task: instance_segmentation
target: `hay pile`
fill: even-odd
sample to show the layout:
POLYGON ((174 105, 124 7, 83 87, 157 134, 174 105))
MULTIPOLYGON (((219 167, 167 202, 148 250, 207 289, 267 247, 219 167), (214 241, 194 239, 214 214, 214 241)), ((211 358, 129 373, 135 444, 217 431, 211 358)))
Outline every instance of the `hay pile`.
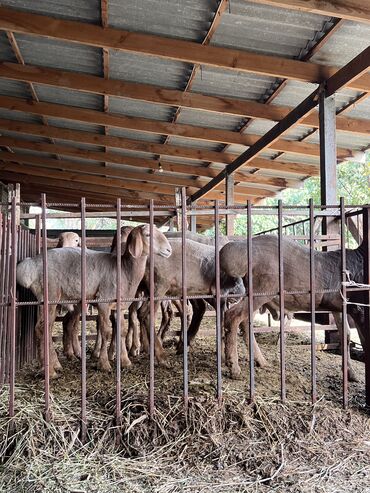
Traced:
POLYGON ((134 386, 126 387, 123 394, 121 440, 116 444, 117 431, 112 420, 114 409, 114 392, 100 387, 90 388, 88 412, 89 426, 88 441, 84 444, 80 443, 78 422, 79 406, 79 394, 66 390, 52 393, 53 421, 47 425, 42 418, 43 401, 42 382, 31 380, 16 388, 16 414, 13 434, 7 417, 7 390, 3 390, 0 397, 0 491, 10 493, 33 492, 74 493, 155 492, 160 493, 191 492, 370 492, 370 427, 368 415, 356 409, 345 411, 338 406, 322 399, 313 407, 307 402, 294 402, 284 405, 273 399, 259 399, 252 405, 245 400, 242 392, 231 391, 225 393, 222 406, 218 408, 213 396, 202 393, 191 398, 186 416, 181 398, 158 392, 156 398, 157 409, 153 420, 148 419, 147 394, 134 386))

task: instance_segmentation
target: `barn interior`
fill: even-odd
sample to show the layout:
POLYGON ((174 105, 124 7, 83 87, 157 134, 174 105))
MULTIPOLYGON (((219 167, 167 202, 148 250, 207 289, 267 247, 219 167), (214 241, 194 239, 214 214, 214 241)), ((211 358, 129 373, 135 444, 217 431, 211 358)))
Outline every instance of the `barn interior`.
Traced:
MULTIPOLYGON (((0 481, 0 490, 13 492, 20 464, 33 457, 21 484, 49 491, 209 491, 214 488, 229 491, 323 491, 365 491, 370 473, 366 458, 370 441, 367 412, 370 405, 370 346, 353 364, 360 381, 348 384, 343 375, 344 357, 326 350, 339 347, 328 312, 308 314, 305 328, 296 322, 284 340, 285 319, 267 325, 265 318, 253 328, 271 361, 266 382, 266 369, 249 367, 247 349, 239 350, 244 380, 231 381, 219 362, 218 316, 207 312, 198 343, 186 356, 186 379, 183 358, 175 354, 173 338, 179 334, 184 315, 175 317, 168 346, 171 370, 154 366, 154 355, 140 357, 132 369, 105 376, 86 360, 83 378, 80 361, 63 361, 63 376, 54 381, 35 379, 34 318, 21 311, 12 289, 12 236, 18 236, 18 260, 54 247, 61 230, 50 227, 53 218, 107 218, 120 224, 122 220, 200 234, 212 227, 221 236, 218 220, 225 221, 224 234, 234 236, 236 216, 264 213, 283 217, 282 204, 269 211, 265 199, 278 198, 283 190, 301 187, 307 178, 320 176, 322 208, 305 205, 306 227, 318 223, 314 232, 293 224, 291 232, 280 223, 274 231, 327 250, 364 242, 366 246, 364 284, 370 286, 370 183, 368 203, 339 206, 337 190, 337 168, 340 163, 366 161, 370 145, 370 3, 362 0, 171 0, 41 0, 33 2, 2 0, 0 6, 0 185, 3 212, 0 227, 0 309, 1 451, 9 470, 0 481), (286 394, 282 391, 282 339, 286 345, 286 394), (317 379, 314 389, 309 348, 316 348, 317 379), (9 326, 15 325, 27 327, 11 339, 9 326), (5 358, 11 344, 18 347, 14 360, 5 358), (322 316, 314 343, 309 331, 322 316), (320 460, 320 453, 331 440, 332 451, 320 460), (76 456, 93 455, 82 468, 76 456), (45 456, 40 457, 41 442, 46 440, 45 456), (106 449, 106 461, 94 455, 106 449), (54 451, 61 464, 49 460, 54 451), (124 459, 118 464, 117 446, 124 459), (63 445, 55 447, 51 434, 63 445), (50 478, 47 473, 51 463, 54 471, 50 478), (35 407, 26 407, 34 396, 35 407), (294 430, 287 439, 287 426, 294 430)), ((80 224, 74 231, 83 236, 83 247, 109 249, 115 229, 90 230, 80 224)), ((83 311, 88 352, 95 334, 96 312, 83 311)), ((302 216, 302 210, 285 203, 291 221, 302 216)), ((61 315, 55 340, 59 352, 62 346, 61 315)), ((368 287, 361 301, 370 304, 368 287)))

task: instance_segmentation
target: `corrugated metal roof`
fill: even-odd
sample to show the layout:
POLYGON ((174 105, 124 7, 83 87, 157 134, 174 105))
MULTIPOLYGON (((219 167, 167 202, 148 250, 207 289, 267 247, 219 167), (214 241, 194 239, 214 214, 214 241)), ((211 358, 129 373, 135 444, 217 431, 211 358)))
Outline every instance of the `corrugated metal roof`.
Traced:
POLYGON ((80 107, 89 109, 100 110, 103 108, 103 97, 100 95, 72 90, 37 84, 34 84, 35 89, 40 101, 49 102, 65 105, 80 107))
POLYGON ((0 129, 0 135, 2 136, 6 136, 10 137, 24 140, 33 142, 37 142, 44 143, 44 142, 48 143, 50 141, 47 139, 42 137, 26 134, 4 130, 0 129))
POLYGON ((312 58, 311 61, 317 63, 334 66, 341 66, 345 65, 367 47, 370 43, 370 25, 363 23, 357 23, 350 21, 345 21, 330 39, 320 49, 312 58))
POLYGON ((102 50, 98 48, 42 37, 38 37, 22 34, 14 34, 22 55, 26 64, 30 64, 91 74, 100 76, 103 74, 102 65, 102 50))
POLYGON ((201 42, 206 35, 218 4, 217 0, 135 0, 135 2, 130 2, 118 0, 110 0, 108 4, 108 17, 109 25, 122 29, 161 35, 169 37, 191 40, 201 42))
POLYGON ((202 66, 197 72, 192 85, 192 92, 196 92, 211 95, 233 97, 239 99, 259 100, 263 94, 267 91, 275 79, 272 77, 267 77, 239 72, 225 70, 202 66))
POLYGON ((1 60, 8 61, 17 62, 16 57, 10 45, 6 34, 4 31, 0 31, 0 56, 1 60))
POLYGON ((73 20, 77 20, 90 23, 100 23, 100 0, 2 0, 1 3, 4 6, 9 6, 18 10, 48 15, 58 18, 73 20))
POLYGON ((33 123, 42 123, 42 121, 40 117, 27 113, 0 108, 0 118, 3 118, 13 120, 28 122, 33 123))
POLYGON ((109 112, 116 114, 120 114, 128 116, 152 119, 166 121, 170 122, 174 115, 176 109, 169 106, 144 102, 125 98, 109 97, 109 112))
POLYGON ((0 94, 2 95, 23 98, 31 98, 31 93, 29 89, 29 85, 26 83, 4 79, 0 79, 0 94))
MULTIPOLYGON (((333 20, 325 16, 261 5, 245 0, 231 0, 211 40, 211 45, 222 46, 287 58, 300 58, 321 36, 333 20)), ((110 26, 136 32, 150 33, 168 37, 203 42, 218 7, 218 0, 136 0, 132 2, 108 0, 108 20, 110 26)), ((25 63, 103 76, 102 49, 30 35, 14 34, 25 63)), ((184 91, 194 65, 173 60, 114 50, 109 50, 109 78, 147 84, 184 91)), ((205 94, 264 102, 278 84, 278 78, 203 66, 196 71, 190 91, 205 94)), ((342 66, 370 43, 370 26, 346 21, 313 57, 312 62, 342 66)), ((36 2, 21 0, 5 0, 1 4, 32 12, 42 13, 59 18, 70 19, 97 24, 101 23, 100 0, 40 0, 36 2)), ((124 98, 108 97, 108 108, 111 113, 168 122, 172 120, 178 108, 124 98)), ((34 84, 39 100, 103 111, 103 96, 34 84)), ((182 108, 178 116, 177 123, 236 131, 244 122, 241 117, 186 108, 182 108)), ((271 104, 295 107, 318 86, 289 80, 271 104)), ((109 135, 151 143, 163 143, 166 136, 117 128, 106 129, 109 135)), ((193 149, 219 151, 225 149, 222 144, 181 137, 168 137, 168 144, 193 149)), ((48 123, 59 127, 99 134, 104 134, 105 127, 62 119, 48 118, 48 123)), ((32 97, 27 84, 0 79, 0 94, 26 98, 32 97)), ((369 146, 370 138, 338 131, 338 145, 356 150, 369 146)), ((254 120, 247 127, 246 134, 262 135, 274 126, 274 122, 254 120)), ((317 165, 320 160, 316 157, 286 153, 280 159, 289 162, 317 165)), ((5 34, 0 32, 0 56, 2 60, 17 61, 5 34)), ((41 117, 0 109, 0 117, 42 123, 41 117)), ((370 101, 364 101, 344 115, 356 118, 370 118, 370 101)), ((338 111, 359 95, 356 91, 344 89, 335 96, 338 111)), ((296 140, 307 135, 308 127, 294 126, 282 138, 296 140)), ((153 159, 155 154, 112 148, 121 157, 130 156, 153 159)), ((56 143, 73 147, 98 150, 102 146, 86 145, 57 139, 56 143)), ((203 165, 202 160, 165 156, 166 161, 203 165)), ((237 155, 245 150, 246 146, 232 145, 226 147, 227 152, 237 155)), ((277 151, 267 150, 259 155, 266 158, 276 157, 277 151)), ((318 131, 306 140, 306 142, 318 142, 318 131)), ((273 170, 263 170, 260 174, 277 176, 273 170)), ((84 163, 89 161, 79 158, 65 157, 69 160, 84 163)), ((150 181, 150 175, 143 172, 143 176, 150 181)), ((37 137, 30 138, 36 141, 46 141, 37 137)), ((24 138, 21 134, 13 133, 18 138, 24 138)), ((288 172, 279 176, 291 176, 288 172)))
POLYGON ((122 52, 111 50, 109 52, 109 76, 113 79, 120 79, 133 82, 145 83, 167 88, 183 90, 191 73, 192 65, 184 63, 152 56, 148 56, 127 52, 122 52))
POLYGON ((224 14, 210 44, 219 46, 234 47, 260 53, 294 58, 298 56, 303 48, 302 41, 311 39, 315 36, 315 32, 321 30, 324 22, 330 18, 313 14, 276 8, 264 5, 260 5, 242 0, 234 0, 229 4, 229 8, 224 14))
POLYGON ((209 128, 214 128, 231 130, 235 130, 239 128, 243 120, 239 117, 226 114, 209 112, 187 108, 182 108, 177 123, 193 125, 209 128))

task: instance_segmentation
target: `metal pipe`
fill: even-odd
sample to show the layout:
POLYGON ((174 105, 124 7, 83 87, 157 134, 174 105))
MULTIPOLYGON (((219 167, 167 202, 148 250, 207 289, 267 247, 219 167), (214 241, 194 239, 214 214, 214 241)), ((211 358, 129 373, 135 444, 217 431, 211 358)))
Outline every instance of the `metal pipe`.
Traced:
MULTIPOLYGON (((217 397, 220 404, 222 400, 222 346, 221 319, 221 297, 220 278, 219 233, 219 204, 218 200, 215 200, 215 211, 214 215, 215 227, 215 283, 216 305, 216 352, 217 374, 217 397)), ((225 304, 227 300, 223 300, 225 304)))
POLYGON ((254 399, 255 395, 255 379, 254 356, 254 349, 253 345, 254 335, 253 318, 254 314, 253 301, 253 264, 252 241, 252 210, 251 203, 248 199, 247 206, 247 247, 248 277, 247 281, 248 301, 248 328, 247 326, 249 341, 249 359, 250 399, 251 403, 254 399))
POLYGON ((155 354, 155 301, 154 296, 155 294, 154 273, 154 206, 153 199, 151 199, 149 204, 150 220, 150 240, 149 263, 149 297, 150 317, 149 350, 149 410, 151 418, 153 418, 155 401, 154 388, 155 370, 154 366, 155 354))
POLYGON ((117 429, 116 440, 119 441, 121 436, 120 430, 121 424, 121 349, 121 345, 126 343, 121 340, 121 326, 124 322, 121 312, 121 301, 122 295, 121 291, 122 281, 122 254, 121 231, 121 199, 117 197, 116 208, 116 222, 117 236, 116 249, 117 259, 116 267, 117 271, 116 280, 116 296, 117 300, 116 307, 116 373, 115 377, 116 379, 116 392, 115 415, 117 429))
POLYGON ((347 318, 347 302, 346 304, 347 294, 345 282, 347 281, 346 270, 346 259, 345 236, 345 213, 344 198, 340 197, 340 211, 341 215, 340 219, 341 239, 341 261, 342 283, 341 289, 342 293, 342 361, 343 383, 343 406, 346 410, 348 406, 348 339, 347 326, 349 328, 347 318))
POLYGON ((182 306, 183 312, 182 316, 183 338, 183 394, 185 409, 187 412, 188 404, 188 350, 187 317, 187 280, 186 257, 186 191, 184 187, 181 190, 181 209, 182 213, 181 217, 182 223, 182 233, 181 237, 182 239, 182 306))
POLYGON ((286 395, 285 354, 285 336, 284 332, 285 318, 285 307, 284 284, 284 268, 283 245, 282 227, 283 219, 283 211, 282 202, 280 199, 278 202, 278 249, 279 271, 279 299, 280 321, 280 366, 281 388, 281 399, 284 403, 286 399, 286 395))
MULTIPOLYGON (((49 369, 50 364, 49 343, 50 336, 49 331, 49 309, 48 305, 49 301, 48 290, 48 266, 47 243, 46 205, 46 196, 43 192, 41 196, 42 218, 42 246, 43 268, 43 285, 44 291, 43 308, 44 338, 43 342, 44 346, 44 381, 45 403, 44 414, 45 412, 45 419, 48 423, 50 419, 50 392, 49 369)), ((38 342, 41 346, 41 341, 38 342)))
POLYGON ((315 253, 314 216, 313 199, 310 197, 309 204, 309 213, 310 235, 310 300, 311 322, 311 393, 312 403, 315 403, 317 399, 316 368, 316 345, 315 322, 315 308, 316 304, 315 299, 315 253))
POLYGON ((87 310, 86 297, 86 215, 86 204, 85 197, 82 197, 80 206, 81 218, 81 421, 80 425, 81 439, 82 443, 86 441, 87 427, 87 389, 86 358, 86 314, 87 310))
POLYGON ((18 248, 17 243, 16 200, 16 196, 14 195, 11 202, 11 252, 10 283, 10 302, 8 322, 8 332, 10 335, 10 361, 9 384, 9 416, 14 417, 15 385, 16 352, 16 273, 18 248))

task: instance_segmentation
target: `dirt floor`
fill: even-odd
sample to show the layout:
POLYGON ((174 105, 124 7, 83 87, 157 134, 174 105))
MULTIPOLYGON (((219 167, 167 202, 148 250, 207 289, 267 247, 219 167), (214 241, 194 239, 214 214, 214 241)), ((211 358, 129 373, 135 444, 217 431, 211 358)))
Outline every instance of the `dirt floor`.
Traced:
POLYGON ((15 431, 11 430, 6 414, 7 390, 3 389, 0 400, 0 451, 3 463, 0 467, 0 491, 12 493, 25 492, 67 492, 71 493, 146 492, 168 493, 181 492, 370 492, 370 420, 364 406, 364 365, 357 361, 352 362, 360 381, 350 384, 350 408, 342 410, 341 356, 330 352, 317 352, 318 402, 313 406, 310 401, 310 353, 305 336, 287 335, 286 362, 287 404, 280 404, 279 346, 277 334, 258 335, 259 343, 270 365, 263 369, 256 368, 256 401, 248 403, 248 373, 245 349, 240 338, 240 357, 244 376, 242 380, 229 380, 227 369, 223 369, 223 401, 220 407, 215 399, 216 373, 214 318, 208 318, 203 324, 201 333, 189 353, 189 410, 185 413, 182 400, 182 357, 175 354, 174 339, 165 342, 171 369, 155 367, 156 411, 153 420, 149 418, 147 404, 148 382, 148 358, 143 355, 136 358, 131 369, 122 371, 122 424, 118 433, 114 423, 115 383, 114 374, 99 373, 89 359, 87 385, 88 443, 80 444, 78 432, 80 404, 80 362, 68 362, 61 356, 63 368, 60 378, 51 383, 53 420, 50 425, 42 421, 43 399, 43 380, 35 375, 35 366, 30 365, 17 374, 15 431))

